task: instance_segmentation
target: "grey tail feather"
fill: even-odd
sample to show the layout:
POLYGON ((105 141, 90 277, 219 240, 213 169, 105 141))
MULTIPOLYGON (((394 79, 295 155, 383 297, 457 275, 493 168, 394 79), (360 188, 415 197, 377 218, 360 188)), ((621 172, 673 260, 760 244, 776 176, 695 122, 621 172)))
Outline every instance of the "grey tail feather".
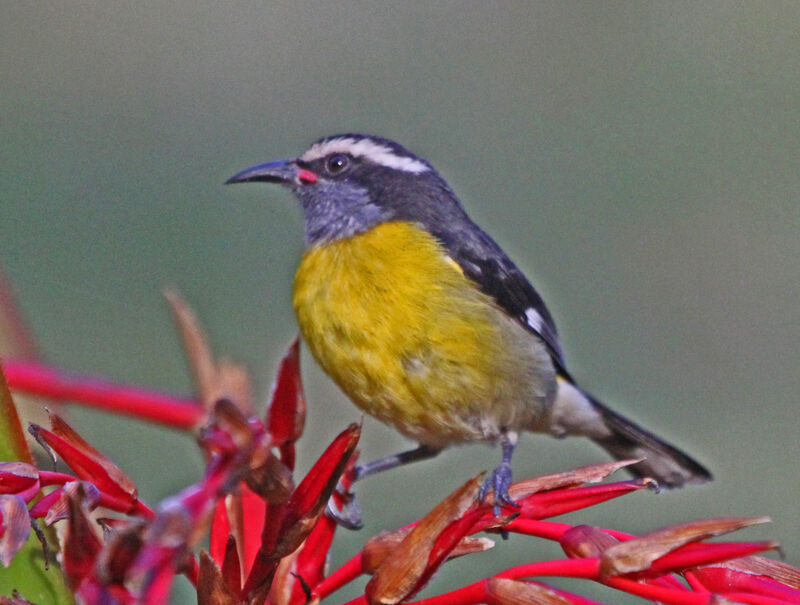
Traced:
POLYGON ((627 470, 637 477, 649 477, 655 479, 661 487, 673 488, 691 484, 701 484, 712 480, 712 475, 706 468, 685 453, 612 410, 588 394, 584 393, 600 414, 605 425, 612 433, 610 437, 597 438, 593 440, 617 459, 633 459, 645 457, 643 461, 628 467, 627 470))

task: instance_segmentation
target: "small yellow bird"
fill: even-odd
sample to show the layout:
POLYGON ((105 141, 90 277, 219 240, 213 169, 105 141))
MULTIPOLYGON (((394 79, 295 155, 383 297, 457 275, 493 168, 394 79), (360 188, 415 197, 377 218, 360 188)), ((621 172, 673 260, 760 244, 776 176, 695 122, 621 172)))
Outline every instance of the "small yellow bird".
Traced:
POLYGON ((496 504, 510 503, 511 457, 520 430, 543 432, 559 437, 576 434, 589 437, 617 458, 646 459, 629 468, 635 475, 652 477, 667 488, 708 481, 712 475, 692 458, 613 411, 582 390, 568 373, 553 320, 539 294, 499 246, 468 217, 453 191, 431 165, 393 141, 372 136, 349 134, 326 137, 316 142, 298 158, 259 165, 233 176, 227 183, 258 181, 284 184, 296 195, 303 209, 307 248, 295 277, 293 303, 303 337, 317 362, 359 408, 419 443, 419 448, 370 462, 357 470, 357 478, 433 455, 449 445, 477 441, 501 443, 502 461, 483 487, 494 490, 496 504))

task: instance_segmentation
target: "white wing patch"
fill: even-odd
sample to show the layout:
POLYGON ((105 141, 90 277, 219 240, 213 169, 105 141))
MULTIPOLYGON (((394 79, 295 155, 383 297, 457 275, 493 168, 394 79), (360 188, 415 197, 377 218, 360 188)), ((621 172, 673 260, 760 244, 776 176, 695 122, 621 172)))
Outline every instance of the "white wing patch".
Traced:
POLYGON ((327 140, 316 143, 301 156, 300 160, 310 162, 326 156, 332 153, 347 153, 354 157, 362 157, 374 163, 390 168, 418 174, 431 170, 427 164, 417 159, 398 155, 390 148, 367 138, 357 139, 347 137, 327 140))
POLYGON ((525 312, 525 319, 528 326, 538 333, 541 333, 544 323, 543 319, 541 316, 534 308, 530 307, 525 312))

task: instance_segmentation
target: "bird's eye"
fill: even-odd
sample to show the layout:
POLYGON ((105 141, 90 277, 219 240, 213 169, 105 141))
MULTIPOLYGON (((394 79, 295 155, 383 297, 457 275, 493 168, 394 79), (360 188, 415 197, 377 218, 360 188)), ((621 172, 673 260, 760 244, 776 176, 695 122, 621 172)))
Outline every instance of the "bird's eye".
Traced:
POLYGON ((335 154, 326 159, 326 168, 329 174, 338 174, 346 170, 350 163, 350 158, 345 154, 335 154))

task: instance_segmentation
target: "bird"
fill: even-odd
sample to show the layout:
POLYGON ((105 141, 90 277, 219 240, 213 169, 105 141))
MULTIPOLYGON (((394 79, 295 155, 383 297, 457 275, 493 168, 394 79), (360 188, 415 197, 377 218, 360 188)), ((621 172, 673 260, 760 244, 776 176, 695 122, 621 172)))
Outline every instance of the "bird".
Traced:
POLYGON ((501 446, 501 462, 485 479, 480 498, 492 491, 495 506, 516 504, 509 495, 512 476, 511 459, 521 431, 563 436, 587 436, 615 458, 640 461, 627 468, 635 476, 652 478, 663 488, 710 482, 711 472, 687 454, 602 403, 580 386, 568 371, 555 323, 541 296, 501 247, 470 218, 454 191, 430 163, 390 139, 362 134, 341 134, 320 138, 298 157, 256 165, 231 176, 225 184, 252 182, 277 183, 291 190, 302 208, 306 247, 295 276, 292 301, 301 334, 314 359, 358 408, 416 442, 418 447, 357 466, 355 479, 433 456, 452 445, 482 441, 501 446))

